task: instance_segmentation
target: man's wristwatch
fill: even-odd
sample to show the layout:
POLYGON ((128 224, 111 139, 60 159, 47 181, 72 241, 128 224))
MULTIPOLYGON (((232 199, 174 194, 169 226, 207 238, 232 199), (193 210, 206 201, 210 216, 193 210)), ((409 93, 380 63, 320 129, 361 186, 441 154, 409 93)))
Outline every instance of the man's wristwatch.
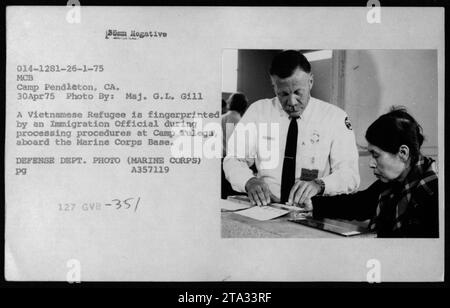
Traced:
POLYGON ((320 189, 317 195, 322 195, 324 193, 325 189, 325 184, 323 180, 319 179, 315 179, 314 182, 320 186, 320 189))

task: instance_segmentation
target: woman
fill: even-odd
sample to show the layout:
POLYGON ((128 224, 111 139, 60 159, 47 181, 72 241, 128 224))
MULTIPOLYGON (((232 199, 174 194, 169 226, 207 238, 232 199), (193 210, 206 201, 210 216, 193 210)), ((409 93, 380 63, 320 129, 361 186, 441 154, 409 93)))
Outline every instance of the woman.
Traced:
POLYGON ((221 117, 221 121, 223 136, 223 157, 227 156, 226 155, 227 144, 228 140, 233 132, 236 125, 240 121, 248 106, 248 99, 244 94, 240 93, 232 93, 228 99, 229 111, 221 117))
POLYGON ((368 150, 371 155, 370 166, 378 180, 367 189, 351 195, 343 195, 327 197, 312 197, 313 217, 341 218, 351 220, 364 220, 371 219, 369 227, 377 232, 377 237, 415 237, 426 238, 439 236, 438 219, 438 179, 432 159, 421 155, 420 148, 424 140, 421 127, 405 109, 393 109, 392 111, 379 117, 368 129, 365 136, 368 142, 368 150))

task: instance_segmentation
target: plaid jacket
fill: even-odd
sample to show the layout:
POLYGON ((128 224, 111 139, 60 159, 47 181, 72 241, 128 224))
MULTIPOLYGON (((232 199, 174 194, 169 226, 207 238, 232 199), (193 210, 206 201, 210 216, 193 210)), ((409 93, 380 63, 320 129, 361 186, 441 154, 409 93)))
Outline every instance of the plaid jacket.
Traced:
POLYGON ((378 180, 367 189, 350 195, 343 195, 328 197, 313 197, 313 217, 341 218, 351 220, 371 220, 370 227, 377 232, 378 237, 413 237, 418 238, 439 237, 438 218, 438 178, 433 166, 433 159, 421 156, 412 168, 403 182, 384 183, 378 180))

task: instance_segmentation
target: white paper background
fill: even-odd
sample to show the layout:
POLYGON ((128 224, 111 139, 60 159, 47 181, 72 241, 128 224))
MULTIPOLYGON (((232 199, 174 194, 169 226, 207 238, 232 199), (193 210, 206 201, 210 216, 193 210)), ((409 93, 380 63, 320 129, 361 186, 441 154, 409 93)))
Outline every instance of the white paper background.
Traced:
MULTIPOLYGON (((365 264, 370 258, 381 261, 381 281, 434 281, 443 279, 444 250, 443 191, 443 159, 440 160, 441 238, 436 240, 324 239, 222 239, 219 202, 220 188, 220 159, 204 160, 200 166, 184 166, 166 175, 130 174, 127 167, 77 166, 32 166, 33 172, 25 177, 14 176, 15 156, 24 154, 23 149, 16 150, 14 137, 16 109, 16 64, 104 64, 106 73, 97 78, 136 92, 202 92, 206 98, 204 103, 160 104, 156 111, 218 111, 221 97, 221 53, 224 48, 259 49, 437 49, 439 76, 439 156, 443 158, 444 47, 443 8, 382 8, 381 24, 369 24, 366 20, 367 8, 217 8, 195 7, 172 8, 166 7, 81 7, 81 24, 66 23, 67 7, 8 7, 7 12, 7 116, 5 165, 6 175, 6 226, 5 271, 7 280, 65 280, 68 269, 66 262, 72 258, 81 261, 81 280, 170 281, 219 281, 223 280, 268 281, 365 281, 368 269, 365 264), (57 202, 89 202, 140 196, 141 202, 138 212, 103 211, 91 213, 58 211, 57 202), (104 40, 106 29, 168 32, 167 39, 104 40)), ((168 154, 168 149, 157 150, 153 148, 125 149, 76 148, 75 156, 115 156, 168 154)), ((110 103, 63 104, 67 110, 93 110, 128 111, 131 107, 125 103, 110 103)), ((26 156, 38 155, 59 156, 68 154, 64 148, 41 149, 26 150, 26 156)), ((54 103, 35 104, 48 111, 62 108, 54 103)), ((82 81, 75 74, 72 81, 82 81)), ((29 103, 30 110, 38 109, 29 103)))

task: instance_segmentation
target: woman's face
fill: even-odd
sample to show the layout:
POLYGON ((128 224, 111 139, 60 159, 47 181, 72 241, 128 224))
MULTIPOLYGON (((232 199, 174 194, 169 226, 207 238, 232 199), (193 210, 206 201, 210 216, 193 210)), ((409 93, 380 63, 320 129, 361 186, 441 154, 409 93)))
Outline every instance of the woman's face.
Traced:
POLYGON ((373 169, 374 174, 377 178, 383 182, 387 182, 392 181, 398 179, 403 176, 408 166, 404 159, 401 158, 399 153, 394 154, 384 151, 378 147, 369 143, 368 146, 368 150, 371 154, 371 158, 369 162, 369 167, 373 169))

